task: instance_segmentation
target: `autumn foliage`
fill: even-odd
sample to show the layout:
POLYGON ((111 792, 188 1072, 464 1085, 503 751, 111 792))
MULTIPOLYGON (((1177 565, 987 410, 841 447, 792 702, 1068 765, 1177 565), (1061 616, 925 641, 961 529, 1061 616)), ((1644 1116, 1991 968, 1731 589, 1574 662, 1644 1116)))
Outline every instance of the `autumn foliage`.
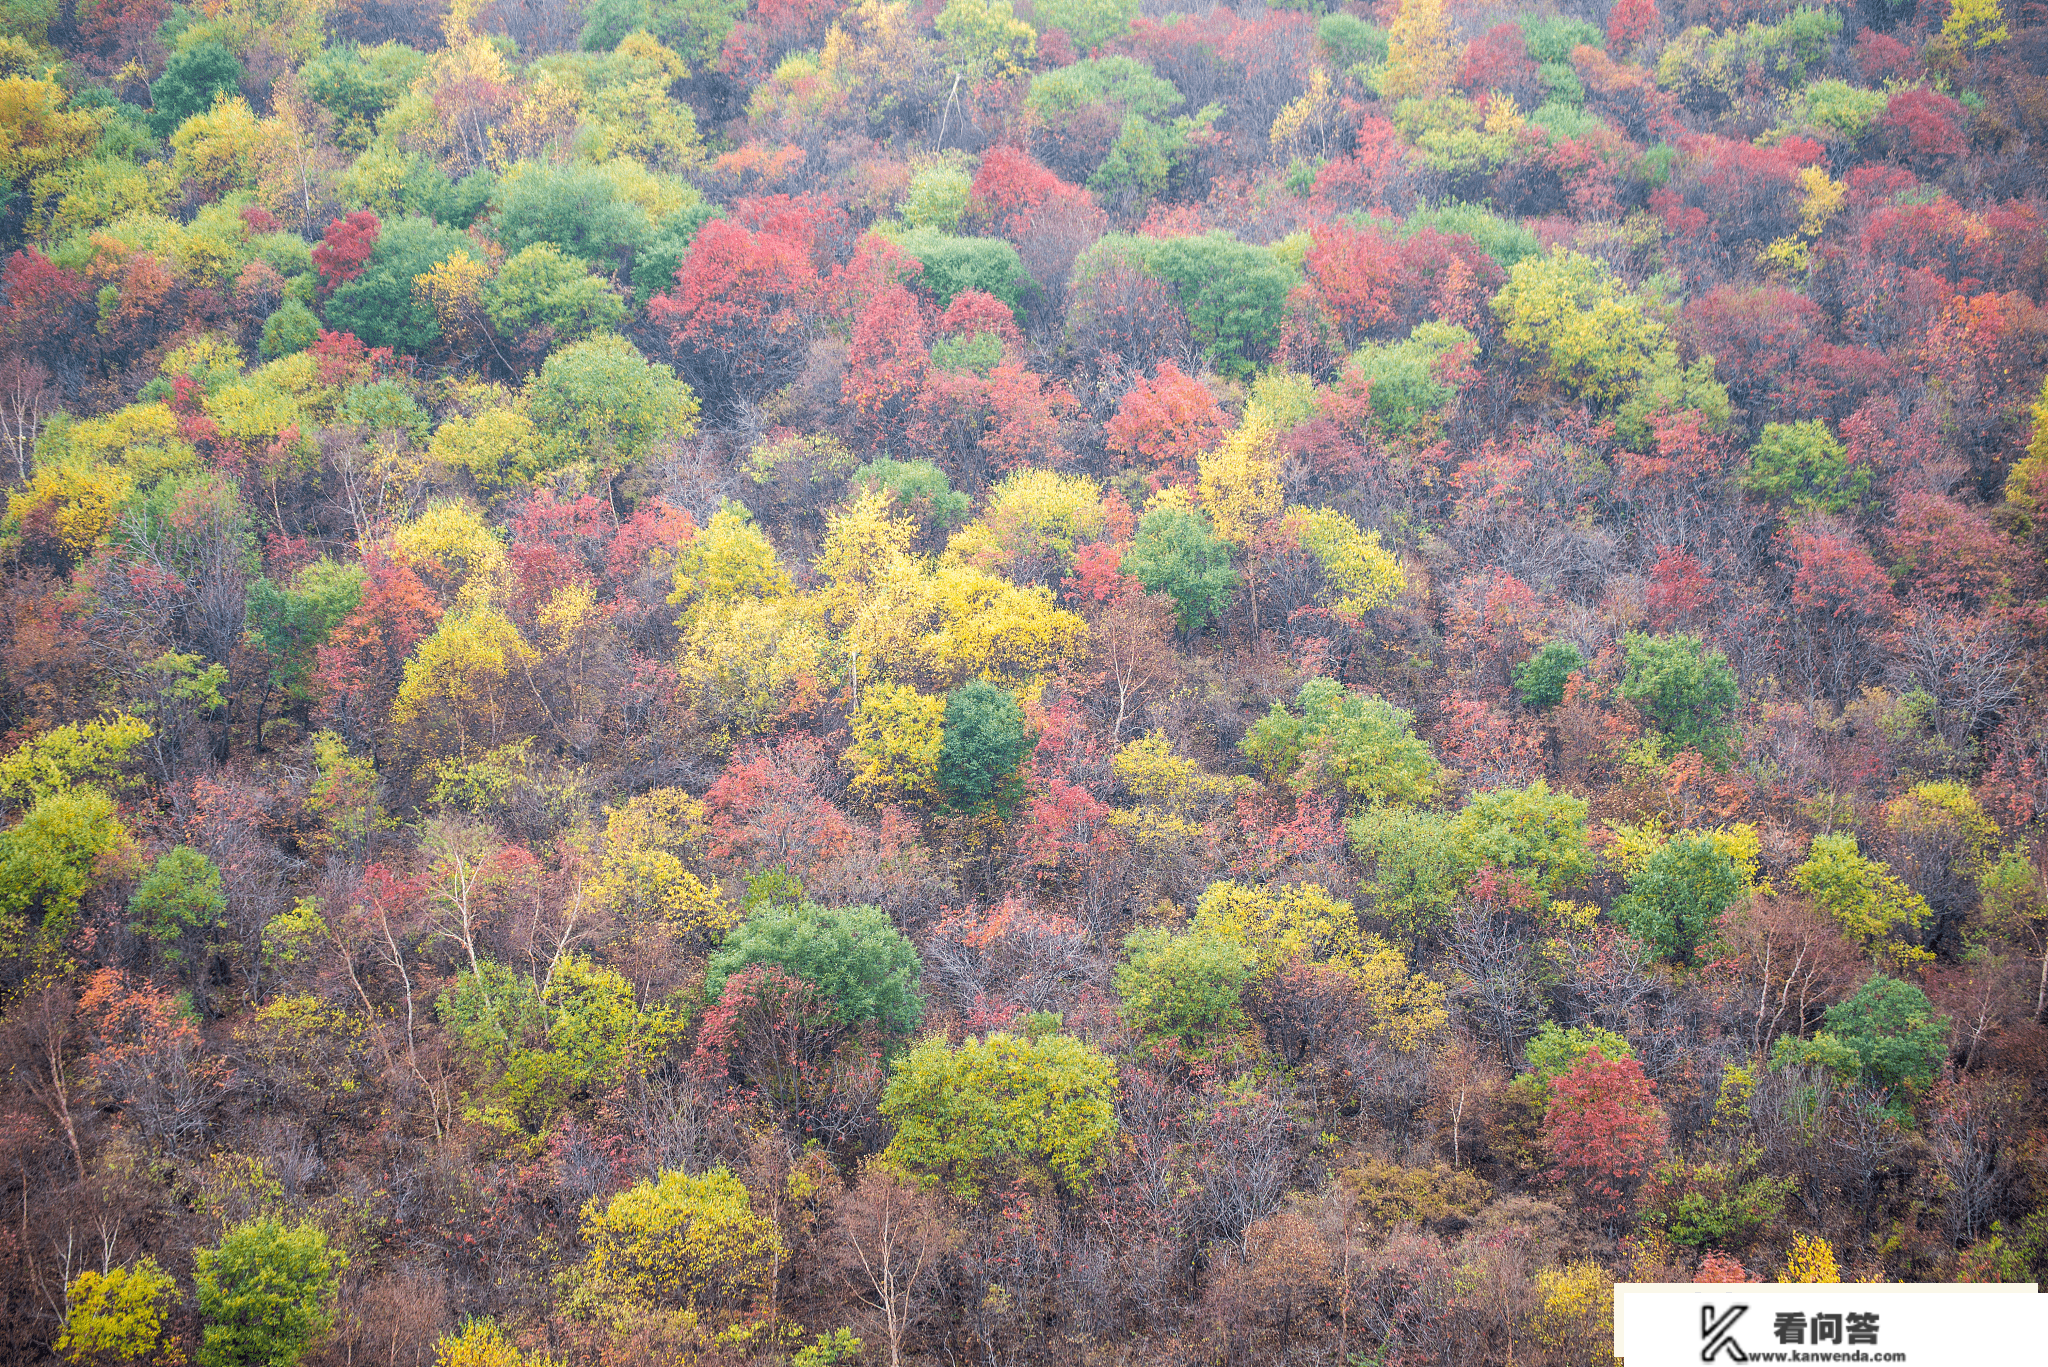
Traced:
POLYGON ((0 1099, 0 1361, 475 1367, 1143 1362, 1565 1367, 1605 1358, 1619 1281, 2036 1281, 2048 1270, 2048 424, 2047 11, 2006 2, 1250 6, 1124 0, 254 5, 84 0, 11 6, 0 29, 0 1099))

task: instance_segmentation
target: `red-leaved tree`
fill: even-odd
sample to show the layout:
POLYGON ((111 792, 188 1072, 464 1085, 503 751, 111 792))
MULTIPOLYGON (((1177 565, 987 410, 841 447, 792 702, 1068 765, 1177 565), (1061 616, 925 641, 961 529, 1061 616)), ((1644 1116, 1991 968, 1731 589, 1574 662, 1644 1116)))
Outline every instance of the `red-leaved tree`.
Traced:
POLYGON ((1340 221, 1315 227, 1305 262, 1306 272, 1348 350, 1357 346, 1373 331, 1390 325, 1396 318, 1395 287, 1400 268, 1400 246, 1394 239, 1375 230, 1360 230, 1340 221))
POLYGON ((1611 1215, 1625 1210, 1635 1190, 1663 1148, 1667 1131, 1665 1116, 1654 1100, 1655 1086, 1634 1058, 1608 1059, 1597 1045, 1551 1084, 1551 1098, 1543 1120, 1543 1148, 1552 1161, 1551 1178, 1570 1186, 1588 1205, 1611 1215))
POLYGON ((1140 381, 1127 392, 1118 409, 1105 426, 1105 447, 1146 472, 1148 482, 1154 490, 1170 485, 1192 486, 1199 457, 1216 449, 1231 430, 1231 423, 1211 391, 1170 361, 1162 361, 1154 378, 1140 381))
POLYGON ((318 651, 315 678, 322 697, 321 713, 358 744, 366 744, 388 711, 402 681, 405 664, 417 644, 437 626, 443 610, 420 577, 404 563, 373 547, 364 556, 366 578, 358 607, 345 618, 318 651))
POLYGON ((343 218, 333 220, 324 233, 322 242, 311 250, 312 261, 320 273, 322 290, 329 291, 360 276, 380 236, 382 223, 374 212, 366 209, 351 212, 343 218))
POLYGON ((970 337, 985 333, 995 336, 1006 344, 1021 344, 1022 338, 1010 306, 982 290, 965 290, 954 297, 940 321, 938 330, 942 334, 970 337))
POLYGON ((1814 525, 1792 530, 1787 547, 1793 564, 1791 638, 1810 687, 1837 701, 1850 697, 1877 665, 1879 633, 1889 624, 1895 611, 1889 579, 1851 533, 1814 525))
POLYGON ((857 316, 841 381, 841 396, 853 413, 856 433, 867 445, 886 446, 903 428, 911 408, 923 386, 929 362, 922 318, 914 296, 901 285, 890 285, 873 296, 857 316))
POLYGON ((986 152, 969 189, 969 212, 1004 236, 1016 239, 1029 226, 1033 212, 1052 198, 1083 193, 1066 183, 1020 148, 1001 145, 986 152))
POLYGON ((1534 89, 1537 75, 1536 65, 1529 57, 1522 28, 1515 23, 1501 23, 1468 44, 1455 82, 1478 98, 1494 91, 1508 92, 1524 102, 1534 89))
POLYGON ((819 784, 830 762, 818 740, 802 733, 790 735, 773 749, 757 748, 737 756, 705 793, 704 802, 710 819, 712 852, 739 870, 783 867, 802 880, 816 868, 843 852, 852 834, 845 817, 823 795, 819 784))
POLYGON ((1877 125, 1893 157, 1923 175, 1937 174, 1969 149, 1960 127, 1964 107, 1952 98, 1924 87, 1894 93, 1877 125))
POLYGON ((107 967, 94 973, 78 1003, 78 1017, 95 1042, 86 1064, 105 1101, 117 1108, 123 1125, 173 1155, 202 1134, 212 1111, 224 1101, 233 1072, 224 1059, 209 1049, 173 994, 107 967))
POLYGON ((1653 0, 1620 0, 1609 15, 1606 37, 1607 47, 1616 54, 1626 53, 1662 31, 1663 18, 1653 0))
POLYGON ((672 345, 701 393, 719 405, 754 402, 791 380, 802 366, 821 302, 821 286, 810 241, 767 231, 755 232, 728 220, 713 219, 699 231, 673 291, 655 296, 649 303, 650 320, 668 329, 672 345))
POLYGON ((1036 463, 1061 463, 1067 457, 1057 444, 1060 424, 1077 406, 1065 386, 1007 360, 985 374, 932 370, 918 402, 912 440, 929 451, 957 482, 979 489, 998 475, 1036 463))
POLYGON ((116 73, 156 46, 158 32, 173 8, 167 0, 82 0, 74 9, 78 40, 86 68, 100 74, 116 73))

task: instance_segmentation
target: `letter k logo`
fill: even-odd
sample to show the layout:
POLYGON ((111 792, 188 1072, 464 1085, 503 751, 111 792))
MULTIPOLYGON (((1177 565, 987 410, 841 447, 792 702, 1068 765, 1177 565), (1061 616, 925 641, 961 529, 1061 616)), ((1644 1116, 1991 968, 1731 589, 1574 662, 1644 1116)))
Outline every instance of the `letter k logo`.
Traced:
POLYGON ((1702 1307, 1701 1316, 1703 1347, 1701 1354, 1701 1362, 1715 1362, 1724 1351, 1731 1362, 1744 1362, 1748 1360, 1740 1345, 1732 1338, 1732 1326, 1747 1312, 1748 1306, 1738 1305, 1728 1307, 1717 1317, 1711 1304, 1702 1307))

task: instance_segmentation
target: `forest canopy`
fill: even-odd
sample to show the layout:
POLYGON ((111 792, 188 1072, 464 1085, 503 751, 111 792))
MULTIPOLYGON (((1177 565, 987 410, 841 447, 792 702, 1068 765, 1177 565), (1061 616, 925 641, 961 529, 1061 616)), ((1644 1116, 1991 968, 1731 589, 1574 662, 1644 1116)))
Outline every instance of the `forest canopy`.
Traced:
POLYGON ((1004 1363, 1607 1364, 1615 1282, 2048 1280, 2048 197, 2048 11, 2012 0, 930 0, 207 0, 20 0, 0 6, 0 1243, 0 1358, 18 1363, 502 1367, 1004 1363))

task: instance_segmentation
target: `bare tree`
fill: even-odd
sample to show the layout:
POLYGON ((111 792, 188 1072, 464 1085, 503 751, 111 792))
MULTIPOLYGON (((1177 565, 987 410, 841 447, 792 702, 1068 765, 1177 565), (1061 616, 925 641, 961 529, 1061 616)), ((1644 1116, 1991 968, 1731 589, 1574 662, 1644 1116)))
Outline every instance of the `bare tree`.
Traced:
POLYGON ((1294 1124, 1278 1101, 1263 1090, 1248 1090, 1214 1098, 1204 1117, 1189 1126, 1197 1155, 1190 1174, 1194 1183, 1191 1200, 1200 1238, 1230 1240, 1243 1253, 1247 1228, 1279 1207, 1294 1169, 1294 1124))
POLYGON ((451 1327, 447 1281, 439 1270, 417 1262, 409 1262, 347 1282, 325 1360, 338 1360, 390 1367, 426 1367, 437 1360, 435 1341, 451 1327))
POLYGON ((579 763, 588 761, 606 735, 605 724, 630 672, 629 655, 609 613, 592 599, 571 594, 559 596, 539 613, 537 636, 544 650, 527 658, 524 669, 528 685, 551 730, 579 763))
POLYGON ((487 908, 485 886, 491 864, 500 847, 495 835, 482 823, 444 815, 426 822, 419 847, 431 859, 426 901, 430 910, 425 929, 427 941, 448 941, 461 951, 488 1004, 488 991, 481 972, 478 945, 487 908))
POLYGON ((1172 645, 1174 626, 1172 602, 1162 594, 1126 594, 1099 610, 1092 623, 1090 639, 1095 659, 1105 681, 1104 711, 1113 699, 1115 708, 1109 736, 1111 745, 1120 744, 1122 727, 1146 694, 1178 673, 1178 660, 1172 645))
POLYGON ((1945 1194, 1944 1213, 1947 1235, 1957 1243, 1972 1242, 1988 1231, 2012 1192, 2016 1176, 2011 1151, 2024 1126, 2019 1123, 2021 1104, 2013 1083, 1997 1081, 1960 1081, 1942 1088, 1927 1134, 1939 1176, 1936 1182, 1945 1194))
POLYGON ((1453 1168, 1462 1165, 1465 1132, 1474 1127, 1482 1107, 1503 1083, 1496 1064, 1482 1056, 1477 1042, 1460 1036, 1435 1056, 1430 1081, 1432 1096, 1430 1108, 1441 1132, 1447 1130, 1451 1143, 1453 1168))
POLYGON ((1010 1002, 1028 1011, 1055 1009, 1067 1000, 1088 977, 1092 966, 1086 929, 1064 917, 1042 913, 1012 898, 984 912, 958 912, 937 926, 922 946, 927 984, 964 1013, 988 1002, 1010 1002))
POLYGON ((1867 961, 1831 921, 1799 898, 1757 896, 1731 910, 1722 923, 1732 962, 1746 978, 1754 1009, 1746 1009, 1750 1048, 1764 1052, 1781 1032, 1801 1033, 1816 1020, 1822 1008, 1842 996, 1867 970, 1867 961))
POLYGON ((1588 1020, 1604 1028, 1627 1033, 1657 989, 1652 952, 1638 940, 1608 925, 1582 935, 1572 936, 1562 941, 1561 985, 1569 991, 1588 1020))
POLYGON ((1276 1362, 1291 1361, 1290 1344, 1325 1329, 1324 1302, 1340 1298, 1333 1250, 1315 1223, 1297 1209, 1283 1209, 1254 1223, 1245 1233, 1243 1261, 1233 1260, 1211 1280, 1204 1300, 1213 1317, 1212 1340, 1225 1360, 1276 1362))
POLYGON ((372 975, 380 970, 391 979, 401 995, 402 1014, 388 1027, 381 1024, 371 1032, 386 1062, 386 1074, 395 1088, 417 1087, 425 1099, 436 1138, 445 1135, 452 1097, 445 1074, 430 1078, 423 1062, 418 1015, 421 986, 415 982, 411 962, 419 934, 416 887, 374 868, 364 875, 335 880, 321 924, 338 962, 371 1021, 380 1021, 387 1014, 369 992, 372 975), (404 1048, 403 1064, 389 1041, 392 1033, 402 1033, 404 1048))
POLYGON ((94 1045, 88 1063, 101 1103, 119 1110, 120 1123, 173 1158, 201 1143, 234 1078, 231 1067, 180 1012, 170 995, 139 983, 114 970, 104 969, 94 975, 79 1001, 80 1020, 91 1025, 94 1045))
POLYGON ((233 484, 217 479, 188 491, 175 508, 157 513, 145 504, 123 519, 124 540, 135 565, 146 574, 131 581, 148 587, 138 589, 207 659, 231 666, 246 623, 248 574, 253 562, 253 539, 233 484))
POLYGON ((1120 1164, 1126 1189, 1149 1214, 1164 1219, 1170 1218, 1179 1195, 1182 1148, 1182 1095, 1172 1081, 1144 1067, 1128 1064, 1123 1068, 1117 1103, 1124 1148, 1120 1164))
POLYGON ((273 791, 229 772, 200 778, 170 792, 171 803, 183 826, 187 842, 208 855, 222 873, 227 902, 225 925, 240 945, 229 957, 253 999, 259 993, 266 964, 262 933, 286 903, 291 879, 305 867, 305 861, 288 853, 270 834, 279 826, 279 796, 273 791))
POLYGON ((1763 1153, 1762 1164, 1767 1171, 1794 1179, 1795 1187, 1811 1220, 1823 1219, 1828 1192, 1843 1172, 1845 1152, 1829 1141, 1838 1136, 1835 1125, 1844 1109, 1838 1086, 1826 1069, 1800 1066, 1764 1070, 1750 1098, 1751 1124, 1763 1153))
POLYGON ((1842 1097, 1826 1117, 1827 1144, 1840 1156, 1843 1178, 1853 1180, 1857 1191, 1863 1229, 1870 1226, 1881 1181, 1908 1148, 1906 1133, 1880 1096, 1863 1088, 1842 1097))
POLYGON ((1907 615, 1892 640, 1895 656, 1888 680, 1902 694, 1922 693, 1933 701, 1927 721, 1950 754, 1960 760, 1969 754, 1974 738, 1994 722, 1999 711, 2014 700, 2012 677, 2018 649, 2008 633, 1987 618, 1974 618, 1921 605, 1907 615))
POLYGON ((1337 1050, 1353 1080, 1362 1109, 1391 1135, 1399 1151, 1405 1153, 1416 1140, 1415 1121, 1429 1103, 1433 1084, 1434 1052, 1431 1048, 1400 1049, 1375 1035, 1354 1033, 1341 1041, 1337 1050))
POLYGON ((676 1168, 695 1174, 720 1163, 737 1168, 749 1142, 745 1114, 732 1107, 721 1079, 707 1078, 701 1070, 671 1067, 648 1072, 633 1070, 606 1101, 605 1110, 610 1126, 637 1141, 637 1151, 644 1155, 640 1169, 648 1177, 676 1168))
POLYGON ((44 420, 58 405, 59 395, 45 366, 21 356, 11 354, 0 360, 0 441, 4 441, 16 464, 16 479, 24 484, 29 480, 37 442, 44 420))
POLYGON ((1517 1060, 1521 1043, 1532 1033, 1542 1013, 1536 992, 1536 970, 1532 947, 1516 926, 1513 912, 1486 901, 1461 906, 1455 917, 1451 955, 1458 972, 1456 992, 1467 1013, 1497 1045, 1510 1065, 1517 1060))
POLYGON ((1988 837, 1947 807, 1911 792, 1886 807, 1882 845, 1886 860, 1908 886, 1924 899, 1934 914, 1923 932, 1923 945, 1945 956, 1959 956, 1962 946, 1962 929, 1980 902, 1979 878, 1988 837))
POLYGON ((903 1340, 927 1310, 940 1259, 953 1242, 953 1232, 936 1198, 879 1163, 870 1163, 858 1183, 837 1204, 837 1239, 827 1245, 829 1266, 855 1296, 882 1316, 888 1341, 891 1367, 901 1367, 903 1340))
POLYGON ((17 1080, 58 1125, 72 1154, 80 1183, 88 1180, 74 1115, 80 1103, 80 1087, 72 1074, 70 1055, 78 1042, 75 997, 67 984, 48 980, 38 989, 22 995, 11 1016, 9 1033, 16 1036, 9 1055, 17 1060, 13 1070, 17 1080))

